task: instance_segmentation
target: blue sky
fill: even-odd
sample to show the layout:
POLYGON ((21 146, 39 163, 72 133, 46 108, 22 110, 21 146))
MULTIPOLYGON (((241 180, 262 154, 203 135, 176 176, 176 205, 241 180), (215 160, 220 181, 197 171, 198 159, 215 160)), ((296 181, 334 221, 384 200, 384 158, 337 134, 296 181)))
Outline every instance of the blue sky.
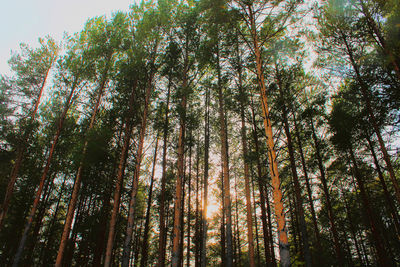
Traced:
POLYGON ((0 0, 0 34, 1 38, 0 45, 0 74, 9 74, 9 70, 7 62, 11 54, 11 50, 18 51, 20 42, 26 43, 34 47, 38 45, 37 38, 49 35, 53 36, 57 40, 61 40, 64 32, 73 33, 81 30, 84 24, 88 18, 96 16, 105 15, 110 16, 113 11, 122 10, 128 10, 130 5, 136 0, 36 0, 0 0))

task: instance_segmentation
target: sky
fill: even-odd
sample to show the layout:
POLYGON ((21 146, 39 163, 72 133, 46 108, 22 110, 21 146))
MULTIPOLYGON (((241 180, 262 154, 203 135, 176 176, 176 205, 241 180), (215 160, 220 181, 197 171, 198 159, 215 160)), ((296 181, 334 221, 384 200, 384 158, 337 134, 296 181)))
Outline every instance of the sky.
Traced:
POLYGON ((56 0, 0 0, 0 74, 10 74, 7 62, 11 55, 11 50, 18 51, 20 42, 26 43, 33 47, 38 47, 38 38, 49 35, 59 41, 61 40, 64 32, 65 31, 71 34, 80 31, 88 18, 104 15, 110 16, 112 12, 120 10, 125 11, 129 10, 129 6, 136 0, 70 0, 66 1, 56 0))

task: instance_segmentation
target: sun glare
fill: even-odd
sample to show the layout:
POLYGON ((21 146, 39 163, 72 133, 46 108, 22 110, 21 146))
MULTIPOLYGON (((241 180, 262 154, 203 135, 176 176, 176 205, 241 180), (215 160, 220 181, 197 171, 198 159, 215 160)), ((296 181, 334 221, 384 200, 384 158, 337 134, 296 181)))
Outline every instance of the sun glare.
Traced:
POLYGON ((218 214, 220 210, 220 206, 215 202, 210 202, 209 204, 208 202, 207 211, 207 219, 211 219, 212 218, 217 214, 218 214))

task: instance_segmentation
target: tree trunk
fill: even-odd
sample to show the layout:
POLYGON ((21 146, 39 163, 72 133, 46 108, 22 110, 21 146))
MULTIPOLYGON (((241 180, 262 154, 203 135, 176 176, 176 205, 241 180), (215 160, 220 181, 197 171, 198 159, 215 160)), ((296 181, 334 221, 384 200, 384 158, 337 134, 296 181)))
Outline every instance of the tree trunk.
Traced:
POLYGON ((205 116, 204 143, 204 150, 205 148, 204 157, 204 176, 203 180, 204 186, 203 199, 202 218, 201 223, 202 227, 201 248, 201 267, 205 267, 207 264, 207 255, 206 251, 207 243, 207 230, 208 226, 207 219, 208 197, 208 186, 209 164, 209 149, 210 143, 209 120, 209 116, 210 94, 208 86, 205 93, 205 116))
POLYGON ((159 225, 160 229, 159 244, 158 253, 159 253, 158 257, 157 266, 160 267, 165 267, 166 241, 165 217, 165 201, 166 179, 166 172, 167 156, 168 138, 169 116, 170 91, 172 83, 169 76, 168 86, 165 115, 164 123, 163 136, 163 149, 162 170, 161 185, 160 208, 160 220, 159 225))
POLYGON ((251 25, 251 32, 253 40, 254 50, 256 61, 257 73, 257 77, 260 89, 262 110, 263 114, 265 131, 267 139, 268 156, 270 164, 269 165, 272 182, 274 200, 275 212, 277 218, 280 258, 282 267, 290 266, 290 256, 288 239, 286 229, 284 208, 282 198, 282 192, 280 186, 280 182, 273 137, 272 128, 269 111, 267 100, 266 89, 263 70, 263 64, 259 47, 254 15, 252 6, 249 4, 248 9, 250 18, 249 18, 251 25))
POLYGON ((312 137, 314 142, 316 155, 318 163, 318 167, 320 172, 320 179, 323 187, 323 191, 325 196, 326 204, 328 211, 328 215, 329 221, 334 243, 334 247, 336 256, 339 263, 341 265, 344 261, 342 254, 342 251, 335 223, 335 216, 333 212, 330 195, 325 175, 325 171, 321 154, 319 141, 315 132, 314 123, 312 118, 310 118, 310 122, 312 133, 312 137))
MULTIPOLYGON (((26 146, 28 145, 28 140, 32 133, 33 132, 28 130, 21 134, 23 138, 21 145, 18 147, 16 159, 11 172, 9 181, 4 198, 2 205, 0 205, 0 230, 1 230, 3 223, 8 210, 9 204, 12 197, 15 183, 21 166, 24 154, 26 150, 26 146)), ((35 103, 35 105, 29 119, 30 124, 34 122, 41 99, 48 75, 51 68, 55 59, 54 58, 46 71, 44 78, 37 97, 35 103)))
POLYGON ((381 168, 372 143, 370 136, 367 133, 366 137, 369 147, 370 150, 373 157, 375 168, 378 174, 378 177, 383 189, 384 193, 385 199, 389 208, 390 213, 392 217, 395 228, 398 236, 400 236, 400 221, 397 213, 396 212, 395 206, 392 199, 387 187, 381 168))
POLYGON ((247 138, 245 121, 244 106, 245 96, 243 91, 242 84, 241 69, 239 69, 239 82, 240 100, 241 98, 240 105, 241 127, 242 148, 242 152, 244 167, 245 189, 246 202, 247 220, 247 231, 249 251, 249 263, 250 267, 254 267, 255 265, 254 254, 253 231, 252 212, 250 192, 249 167, 247 158, 248 156, 247 138))
MULTIPOLYGON (((75 210, 79 192, 81 185, 81 178, 84 165, 85 157, 87 153, 88 143, 89 143, 88 136, 86 136, 84 144, 82 151, 82 157, 77 172, 75 179, 72 193, 71 198, 69 202, 68 209, 65 222, 63 231, 57 256, 55 266, 60 267, 62 266, 62 259, 70 232, 75 210)), ((86 133, 86 135, 93 129, 103 94, 103 93, 107 80, 108 67, 103 77, 98 90, 96 102, 92 113, 90 123, 86 133)))
POLYGON ((225 117, 224 101, 222 91, 222 86, 221 73, 219 59, 219 46, 217 43, 217 65, 218 87, 218 98, 219 106, 218 110, 219 114, 220 134, 221 144, 221 159, 223 167, 224 191, 223 199, 224 199, 225 208, 223 212, 225 213, 226 240, 226 266, 231 267, 233 264, 233 254, 232 247, 233 249, 232 232, 231 197, 230 196, 230 184, 228 156, 228 152, 227 133, 225 117))
POLYGON ((398 78, 399 80, 400 78, 400 68, 398 63, 395 58, 395 57, 392 52, 387 46, 386 41, 379 28, 375 21, 371 15, 363 0, 360 0, 361 8, 362 6, 362 11, 367 19, 368 25, 375 34, 377 38, 373 38, 376 42, 382 49, 384 53, 389 59, 391 64, 392 64, 398 78))
POLYGON ((184 157, 185 143, 186 121, 186 117, 187 99, 186 92, 188 84, 187 78, 188 70, 188 61, 187 48, 186 50, 182 89, 183 92, 180 105, 181 105, 182 113, 180 117, 180 128, 178 142, 177 180, 176 181, 175 206, 174 216, 173 239, 172 257, 171 266, 174 267, 178 267, 180 262, 180 242, 184 242, 180 239, 182 228, 181 221, 180 217, 182 216, 181 211, 182 196, 182 182, 184 178, 184 157))
MULTIPOLYGON (((144 108, 140 131, 139 139, 139 143, 136 155, 136 160, 133 178, 129 205, 128 218, 127 226, 123 249, 122 263, 122 267, 128 267, 129 263, 129 254, 131 244, 133 229, 135 210, 136 196, 138 191, 139 181, 140 172, 143 155, 143 148, 147 125, 148 110, 151 103, 150 99, 153 87, 154 67, 152 66, 154 63, 154 58, 151 63, 151 67, 150 74, 147 85, 146 90, 145 97, 144 108)), ((157 48, 157 44, 153 53, 155 58, 155 52, 157 48)))
POLYGON ((157 159, 158 144, 159 138, 158 133, 156 139, 156 144, 154 152, 153 160, 153 164, 150 182, 147 204, 147 206, 145 224, 143 239, 142 246, 142 254, 140 266, 142 267, 146 267, 147 266, 148 254, 148 238, 150 227, 150 220, 152 200, 153 187, 154 179, 155 168, 157 159))
MULTIPOLYGON (((312 260, 310 251, 309 246, 309 240, 306 225, 304 213, 303 200, 301 195, 301 191, 300 184, 297 172, 294 150, 291 133, 289 127, 288 117, 287 113, 288 113, 285 102, 282 107, 282 116, 287 142, 287 147, 289 155, 290 164, 294 185, 296 209, 299 217, 300 229, 302 245, 302 251, 304 255, 305 263, 307 267, 312 267, 312 260)), ((280 92, 281 97, 284 102, 284 95, 282 86, 278 71, 277 69, 277 79, 278 85, 280 92)))
POLYGON ((354 173, 360 193, 364 208, 367 215, 372 234, 373 239, 374 241, 374 245, 376 249, 378 258, 378 262, 380 266, 391 266, 392 264, 387 257, 387 253, 384 248, 380 233, 375 220, 375 216, 371 208, 365 187, 364 182, 360 175, 357 162, 352 148, 350 146, 349 151, 350 157, 353 163, 353 167, 354 173))
POLYGON ((136 87, 137 85, 137 80, 135 80, 130 97, 128 107, 128 118, 126 118, 126 123, 124 133, 124 141, 121 152, 118 167, 117 177, 116 180, 113 201, 114 199, 113 206, 109 227, 105 258, 104 265, 106 267, 110 267, 111 265, 113 246, 117 217, 119 209, 120 199, 123 183, 124 173, 125 169, 126 161, 128 155, 132 130, 132 118, 134 110, 133 103, 134 105, 136 87))
POLYGON ((63 125, 67 115, 67 113, 71 105, 72 98, 76 89, 79 76, 77 76, 64 104, 64 108, 58 123, 57 130, 54 136, 51 148, 49 152, 43 172, 40 181, 38 189, 37 189, 34 201, 24 229, 22 237, 19 244, 17 252, 15 256, 14 261, 12 266, 17 267, 21 258, 22 254, 28 234, 34 218, 47 177, 53 157, 55 149, 59 139, 63 125))
POLYGON ((187 215, 187 261, 187 267, 190 267, 190 248, 191 228, 191 179, 192 159, 192 144, 190 144, 189 153, 189 165, 188 184, 188 197, 187 208, 188 206, 187 215))
POLYGON ((318 253, 317 258, 319 262, 320 260, 320 256, 319 256, 322 252, 321 240, 318 226, 317 221, 317 219, 314 206, 312 193, 311 186, 309 181, 308 172, 306 167, 306 163, 303 150, 303 147, 300 135, 298 128, 295 112, 293 112, 293 115, 295 127, 295 132, 299 148, 300 156, 305 180, 309 204, 313 222, 315 236, 316 238, 316 245, 318 253))
POLYGON ((367 112, 369 116, 369 120, 375 133, 377 136, 380 147, 392 182, 395 189, 396 197, 398 202, 400 203, 400 187, 397 181, 390 157, 388 153, 379 129, 371 104, 369 91, 364 81, 361 76, 361 74, 354 58, 353 52, 351 47, 347 40, 346 36, 342 32, 342 38, 347 50, 348 55, 353 68, 356 74, 356 78, 360 85, 361 92, 365 102, 367 112))
POLYGON ((253 100, 251 104, 252 120, 253 126, 252 131, 255 147, 256 156, 257 162, 257 178, 259 189, 260 196, 261 216, 263 231, 264 242, 264 246, 266 261, 268 266, 273 266, 273 262, 272 260, 271 253, 270 240, 272 240, 272 236, 269 233, 269 227, 267 221, 267 219, 265 203, 270 201, 265 197, 265 192, 264 187, 265 185, 262 179, 262 171, 260 158, 259 143, 258 139, 256 122, 254 109, 254 105, 253 100))

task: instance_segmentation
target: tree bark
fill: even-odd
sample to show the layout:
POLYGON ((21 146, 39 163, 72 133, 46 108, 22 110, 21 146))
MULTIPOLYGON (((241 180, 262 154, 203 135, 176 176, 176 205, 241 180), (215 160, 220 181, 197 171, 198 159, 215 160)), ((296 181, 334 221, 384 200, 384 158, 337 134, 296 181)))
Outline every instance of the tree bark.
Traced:
MULTIPOLYGON (((291 169, 294 185, 296 209, 299 217, 300 229, 302 245, 302 251, 304 255, 305 263, 306 267, 312 267, 312 260, 310 251, 309 246, 309 240, 306 225, 304 213, 303 200, 301 195, 301 191, 300 184, 297 172, 294 150, 291 133, 289 127, 288 116, 288 112, 286 106, 285 101, 281 107, 283 123, 287 141, 287 148, 288 150, 291 169)), ((280 79, 280 75, 277 69, 277 80, 280 93, 282 99, 284 102, 284 95, 282 86, 282 82, 280 79)))
POLYGON ((263 231, 264 242, 264 246, 266 261, 268 266, 273 266, 273 260, 272 262, 271 252, 270 241, 272 237, 269 233, 269 227, 267 221, 267 219, 265 203, 270 202, 265 196, 265 191, 264 189, 265 185, 263 181, 261 164, 260 157, 259 145, 255 115, 254 109, 254 105, 253 100, 251 104, 252 120, 253 125, 252 132, 255 146, 255 150, 257 157, 257 178, 259 189, 260 196, 261 216, 263 231))
POLYGON ((209 116, 210 94, 208 86, 205 93, 205 114, 204 143, 204 150, 205 148, 204 157, 204 176, 203 181, 204 185, 203 200, 202 216, 201 223, 202 227, 201 256, 201 267, 206 267, 207 263, 207 255, 206 251, 207 241, 207 234, 208 224, 207 219, 208 197, 208 186, 209 164, 209 149, 210 143, 209 120, 209 116))
MULTIPOLYGON (((4 221, 5 217, 7 213, 10 201, 12 197, 15 183, 22 163, 24 154, 26 150, 26 146, 28 145, 28 140, 32 133, 33 132, 27 130, 22 134, 23 138, 22 143, 19 148, 18 146, 16 159, 11 172, 9 181, 4 198, 2 205, 0 205, 0 229, 1 231, 4 221)), ((56 58, 54 58, 46 71, 44 78, 37 97, 35 103, 33 110, 30 115, 29 124, 31 124, 34 122, 41 99, 43 92, 48 76, 50 70, 56 58)))
POLYGON ((47 177, 51 164, 57 143, 61 133, 65 119, 66 119, 67 113, 71 105, 72 98, 76 89, 79 76, 77 76, 67 97, 62 114, 58 122, 57 130, 54 136, 52 143, 46 162, 40 181, 39 186, 36 192, 35 198, 24 229, 22 237, 19 244, 17 252, 15 256, 14 261, 12 266, 17 267, 21 258, 22 254, 28 234, 34 218, 42 193, 47 177))
POLYGON ((231 267, 233 264, 233 254, 232 247, 233 249, 232 232, 231 197, 230 196, 230 178, 229 173, 228 152, 227 133, 225 117, 224 98, 223 100, 222 87, 221 72, 220 67, 219 46, 217 43, 217 65, 218 87, 218 95, 219 109, 218 107, 220 129, 221 149, 221 159, 223 167, 224 190, 222 191, 224 192, 223 196, 225 207, 223 212, 225 213, 226 241, 226 266, 231 267))
POLYGON ((352 66, 355 72, 358 83, 359 82, 362 95, 364 99, 366 108, 369 118, 370 123, 371 123, 375 133, 377 136, 381 151, 383 155, 392 183, 395 189, 396 197, 399 204, 400 202, 400 187, 397 181, 390 157, 388 153, 384 142, 379 129, 372 107, 370 97, 370 93, 368 89, 366 84, 362 78, 358 65, 357 65, 354 57, 352 48, 348 42, 345 35, 342 31, 341 36, 346 47, 346 50, 350 60, 352 66))
MULTIPOLYGON (((105 86, 107 81, 108 67, 100 83, 97 94, 97 98, 95 104, 91 117, 90 123, 88 127, 84 144, 82 151, 82 155, 75 179, 72 193, 71 198, 69 202, 68 209, 65 222, 56 260, 55 267, 62 267, 62 259, 70 232, 71 227, 79 192, 81 185, 81 180, 84 164, 85 158, 87 151, 89 141, 87 136, 89 132, 93 129, 103 94, 105 86)), ((109 61, 107 64, 110 65, 109 61)))
POLYGON ((168 87, 165 115, 164 123, 163 136, 163 149, 162 170, 161 185, 160 208, 160 220, 159 224, 160 229, 159 244, 158 253, 159 253, 158 257, 157 266, 160 267, 165 267, 166 242, 166 238, 165 215, 165 202, 166 180, 166 175, 167 155, 168 139, 169 117, 170 90, 172 85, 171 78, 169 76, 168 87))
POLYGON ((159 138, 157 133, 156 142, 156 144, 154 152, 153 160, 153 164, 150 182, 148 195, 147 206, 146 214, 144 231, 142 245, 142 255, 140 265, 141 267, 145 267, 147 266, 148 254, 148 238, 150 227, 150 222, 152 199, 153 188, 154 178, 155 169, 157 158, 158 144, 159 138))
POLYGON ((119 209, 120 199, 123 183, 124 173, 125 169, 126 161, 128 155, 132 130, 132 126, 133 106, 135 98, 135 93, 137 84, 137 80, 135 80, 130 97, 128 107, 128 118, 126 118, 126 123, 124 133, 124 140, 119 160, 117 176, 116 180, 113 201, 114 199, 113 206, 109 227, 104 265, 106 267, 110 267, 111 265, 113 246, 117 217, 119 209))
POLYGON ((340 265, 344 262, 341 246, 335 223, 335 216, 333 212, 330 195, 326 180, 325 171, 321 154, 320 149, 320 145, 319 141, 315 132, 314 123, 312 118, 310 118, 310 123, 312 132, 312 136, 314 143, 316 155, 318 163, 318 167, 320 172, 320 179, 323 187, 323 191, 325 196, 326 204, 328 211, 328 215, 329 221, 334 243, 334 247, 336 256, 340 265))
POLYGON ((354 175, 355 176, 360 193, 364 208, 368 218, 369 224, 374 242, 374 245, 376 249, 378 258, 378 262, 380 266, 391 266, 392 264, 387 257, 387 253, 384 248, 380 233, 376 223, 375 216, 373 212, 368 198, 363 179, 361 178, 357 162, 354 153, 352 146, 349 150, 350 157, 352 161, 353 165, 354 175))
POLYGON ((280 258, 282 267, 286 267, 290 266, 290 259, 289 246, 286 227, 284 208, 282 198, 282 192, 280 188, 280 183, 278 167, 276 159, 275 147, 273 137, 272 128, 269 111, 267 100, 266 89, 263 70, 262 66, 263 66, 258 40, 253 9, 249 4, 248 8, 250 24, 251 24, 251 33, 253 40, 254 50, 256 61, 257 73, 257 77, 260 89, 262 110, 263 114, 265 131, 267 139, 268 157, 270 163, 269 165, 272 182, 275 213, 277 218, 280 258))
POLYGON ((295 127, 295 133, 297 140, 299 148, 300 156, 303 170, 304 178, 305 179, 308 198, 309 204, 313 222, 315 236, 316 238, 316 245, 318 252, 318 257, 317 255, 318 262, 320 259, 319 255, 322 253, 321 239, 317 222, 317 219, 314 206, 312 193, 311 186, 309 181, 308 172, 306 167, 306 163, 304 155, 303 147, 300 135, 298 128, 295 112, 293 112, 293 115, 295 127))
MULTIPOLYGON (((249 251, 248 249, 249 257, 249 263, 250 267, 255 267, 254 251, 253 234, 252 209, 251 205, 250 188, 249 167, 247 158, 248 156, 248 151, 245 120, 244 107, 245 97, 242 86, 242 79, 241 68, 239 68, 239 86, 240 100, 241 98, 240 105, 241 127, 242 149, 242 154, 244 167, 245 189, 246 202, 247 220, 247 232, 249 251)), ((239 62, 239 66, 242 64, 239 62)))
POLYGON ((139 144, 137 149, 135 166, 133 178, 129 206, 128 219, 123 249, 122 263, 122 267, 128 267, 129 263, 129 254, 131 244, 133 229, 135 210, 136 196, 138 191, 139 181, 140 172, 143 155, 143 150, 144 142, 147 126, 148 109, 151 104, 150 100, 153 87, 154 68, 153 63, 154 65, 155 56, 157 45, 156 45, 153 52, 153 59, 151 60, 150 67, 151 68, 146 89, 145 97, 144 108, 140 131, 139 140, 139 144))
POLYGON ((182 229, 181 220, 181 211, 182 197, 183 197, 182 193, 184 174, 184 157, 185 143, 186 121, 186 117, 187 99, 186 92, 188 84, 187 78, 188 70, 188 57, 187 46, 185 58, 183 79, 182 90, 182 96, 180 105, 182 110, 180 117, 180 126, 178 142, 178 150, 177 173, 175 200, 174 222, 173 233, 173 241, 172 256, 171 267, 178 267, 180 262, 180 242, 184 242, 180 238, 182 229))

